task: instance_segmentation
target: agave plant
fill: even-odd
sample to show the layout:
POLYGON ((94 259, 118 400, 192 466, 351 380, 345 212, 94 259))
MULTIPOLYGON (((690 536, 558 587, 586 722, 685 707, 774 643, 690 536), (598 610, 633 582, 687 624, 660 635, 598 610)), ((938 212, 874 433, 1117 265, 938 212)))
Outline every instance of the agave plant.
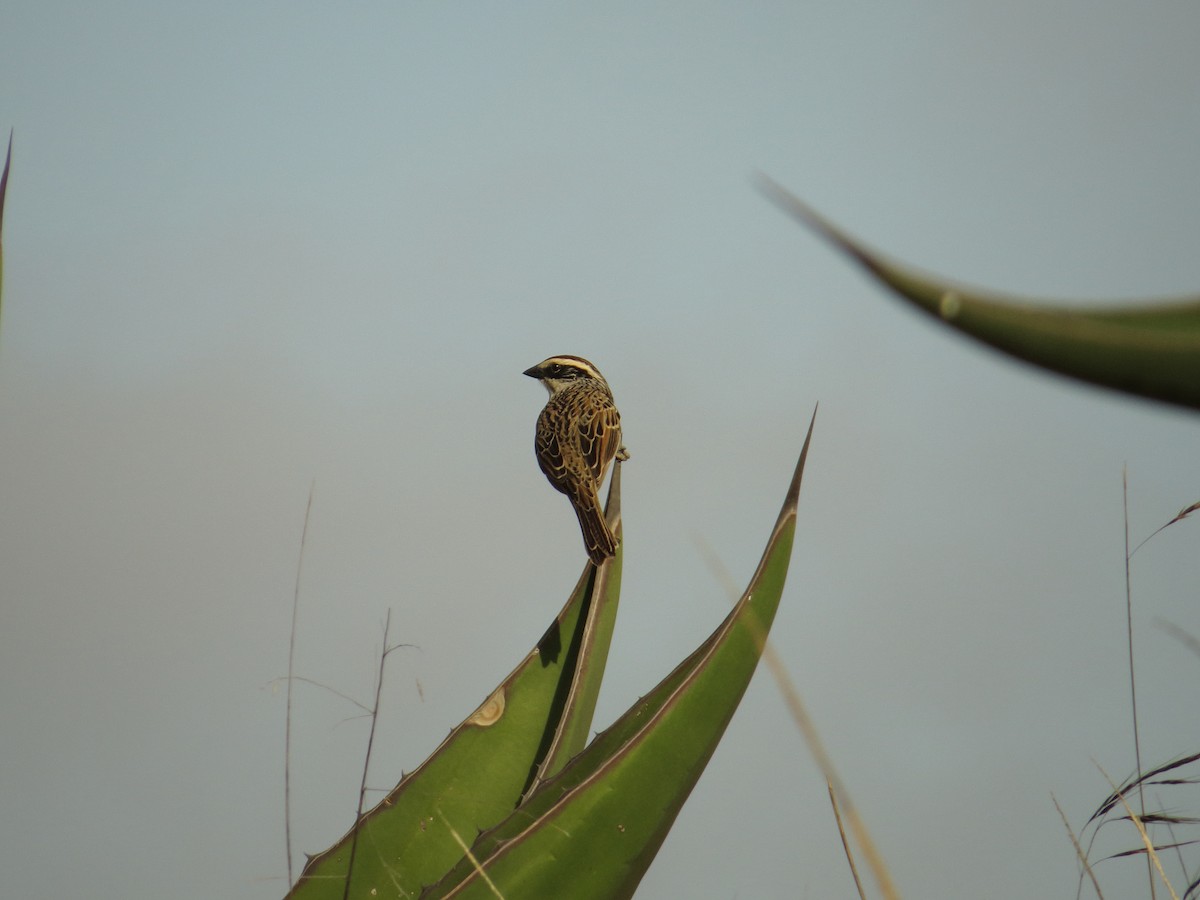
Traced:
MULTIPOLYGON (((420 898, 533 897, 619 898, 632 896, 722 736, 756 668, 784 586, 794 534, 801 478, 812 432, 811 422, 799 461, 757 571, 738 603, 710 637, 606 730, 587 742, 615 622, 620 591, 623 550, 598 568, 589 563, 560 613, 520 663, 417 769, 406 775, 377 806, 357 819, 341 840, 309 861, 288 900, 391 896, 420 898)), ((615 534, 620 534, 620 467, 618 463, 610 487, 606 514, 615 534)))

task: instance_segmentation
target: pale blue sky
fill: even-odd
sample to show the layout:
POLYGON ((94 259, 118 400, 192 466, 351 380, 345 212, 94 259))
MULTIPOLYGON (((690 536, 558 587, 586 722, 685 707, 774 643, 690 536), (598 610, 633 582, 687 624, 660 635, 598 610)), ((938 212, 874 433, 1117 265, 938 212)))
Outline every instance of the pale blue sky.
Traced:
MULTIPOLYGON (((283 676, 299 535, 310 482, 317 481, 301 597, 298 671, 365 700, 388 607, 395 639, 420 645, 393 658, 373 782, 384 787, 417 764, 531 647, 572 586, 584 559, 571 513, 536 470, 530 443, 544 392, 519 373, 552 352, 585 354, 605 371, 621 406, 632 460, 624 470, 625 592, 597 728, 645 692, 719 622, 729 601, 703 563, 695 538, 711 543, 739 582, 751 573, 784 492, 814 402, 822 403, 802 499, 794 566, 774 636, 905 897, 1074 897, 1076 864, 1049 792, 1078 826, 1109 789, 1091 760, 1121 778, 1132 769, 1125 665, 1120 468, 1129 463, 1131 528, 1136 541, 1200 496, 1196 416, 1044 377, 944 333, 907 311, 754 192, 751 173, 763 170, 871 244, 960 281, 1077 300, 1199 291, 1200 9, 1194 2, 905 3, 356 4, 10 4, 0 15, 0 129, 16 131, 5 231, 5 293, 0 348, 0 611, 1 869, 11 896, 276 898, 286 892, 282 802, 283 676)), ((641 889, 645 897, 821 898, 853 895, 821 780, 768 678, 759 677, 641 889)), ((1155 625, 1162 618, 1198 634, 1196 524, 1168 529, 1133 564, 1144 757, 1152 764, 1198 748, 1197 659, 1155 625)), ((297 693, 293 791, 297 853, 319 851, 349 827, 366 728, 345 704, 307 688, 297 693)), ((1109 896, 1145 896, 1140 865, 1110 861, 1100 869, 1109 896)), ((1195 815, 1198 797, 1168 799, 1195 815)), ((1113 830, 1109 850, 1135 845, 1113 830)))

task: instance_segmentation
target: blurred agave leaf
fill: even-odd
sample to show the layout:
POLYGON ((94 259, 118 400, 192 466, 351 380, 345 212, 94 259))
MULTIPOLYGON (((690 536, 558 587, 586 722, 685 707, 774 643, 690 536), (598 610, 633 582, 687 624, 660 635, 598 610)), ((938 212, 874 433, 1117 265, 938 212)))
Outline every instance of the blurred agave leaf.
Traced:
POLYGON ((1200 409, 1200 297, 1179 298, 1173 301, 1138 301, 1136 305, 1070 308, 1045 300, 1020 299, 957 286, 881 256, 828 221, 778 184, 763 176, 761 190, 779 207, 845 252, 884 285, 925 312, 968 335, 1006 353, 1055 372, 1098 385, 1194 409, 1200 409))
POLYGON ((2 298, 3 278, 3 222, 6 192, 11 161, 13 133, 10 131, 10 139, 2 174, 0 174, 0 298, 2 298))
POLYGON ((811 423, 794 476, 762 559, 745 593, 727 618, 699 648, 522 805, 512 816, 476 842, 470 859, 464 859, 438 884, 422 895, 422 899, 569 897, 573 900, 615 900, 632 896, 721 738, 755 670, 782 593, 792 547, 801 478, 812 432, 811 423))
MULTIPOLYGON (((469 718, 459 725, 420 767, 404 776, 396 787, 335 845, 311 859, 288 896, 289 900, 320 900, 344 897, 416 896, 424 885, 438 880, 463 854, 463 844, 510 815, 540 775, 555 771, 586 742, 611 640, 619 598, 623 553, 619 544, 617 556, 598 569, 588 562, 572 596, 534 649, 469 718), (353 872, 349 893, 345 893, 347 871, 353 857, 353 872)), ((620 536, 620 464, 615 465, 609 490, 608 519, 620 536)))

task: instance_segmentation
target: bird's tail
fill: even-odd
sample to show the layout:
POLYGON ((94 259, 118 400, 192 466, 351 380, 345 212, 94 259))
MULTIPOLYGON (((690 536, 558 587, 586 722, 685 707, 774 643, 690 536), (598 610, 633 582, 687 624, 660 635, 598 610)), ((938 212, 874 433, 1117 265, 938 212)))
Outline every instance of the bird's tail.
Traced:
POLYGON ((581 496, 577 498, 574 504, 588 556, 597 567, 608 558, 615 555, 617 542, 605 519, 596 491, 583 491, 581 496))

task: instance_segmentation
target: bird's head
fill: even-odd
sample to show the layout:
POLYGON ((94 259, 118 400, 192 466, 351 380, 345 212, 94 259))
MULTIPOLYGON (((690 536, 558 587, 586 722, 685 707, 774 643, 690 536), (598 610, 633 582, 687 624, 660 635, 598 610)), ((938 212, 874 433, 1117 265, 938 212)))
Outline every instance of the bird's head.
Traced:
POLYGON ((597 368, 590 362, 582 357, 567 355, 559 355, 550 357, 538 364, 526 370, 523 374, 541 381, 552 397, 564 389, 583 380, 597 381, 607 387, 607 383, 597 368))

